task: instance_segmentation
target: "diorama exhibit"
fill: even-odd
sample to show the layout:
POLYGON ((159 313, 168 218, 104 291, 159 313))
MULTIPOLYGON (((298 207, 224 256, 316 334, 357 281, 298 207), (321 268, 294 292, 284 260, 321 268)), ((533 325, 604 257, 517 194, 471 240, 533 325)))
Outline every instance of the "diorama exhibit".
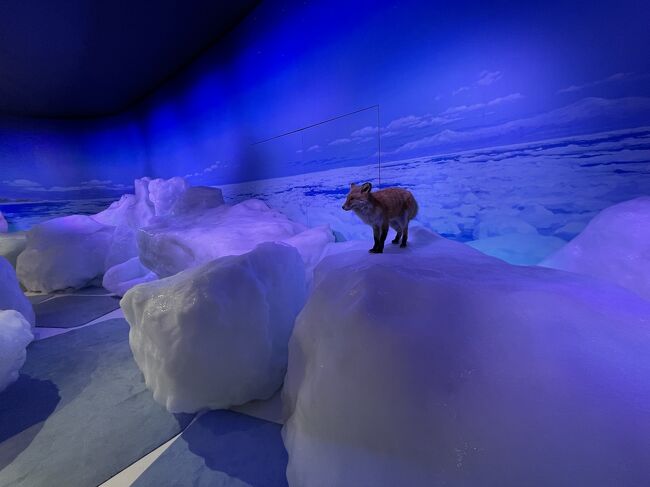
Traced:
POLYGON ((650 8, 641 0, 515 2, 511 1, 335 0, 204 1, 8 0, 0 2, 0 487, 66 486, 543 487, 650 487, 650 8))

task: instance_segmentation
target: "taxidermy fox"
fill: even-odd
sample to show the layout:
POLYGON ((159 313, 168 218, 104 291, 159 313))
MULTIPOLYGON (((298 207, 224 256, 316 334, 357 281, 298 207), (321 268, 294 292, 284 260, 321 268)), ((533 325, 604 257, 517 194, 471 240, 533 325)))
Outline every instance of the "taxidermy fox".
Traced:
POLYGON ((418 206, 413 194, 408 191, 400 188, 388 188, 371 193, 372 185, 368 181, 360 186, 352 183, 346 200, 342 208, 346 211, 352 210, 365 223, 373 227, 374 245, 368 252, 375 253, 382 253, 387 235, 389 225, 398 233, 392 243, 397 244, 401 242, 400 247, 406 247, 408 236, 408 227, 410 220, 417 216, 418 206))

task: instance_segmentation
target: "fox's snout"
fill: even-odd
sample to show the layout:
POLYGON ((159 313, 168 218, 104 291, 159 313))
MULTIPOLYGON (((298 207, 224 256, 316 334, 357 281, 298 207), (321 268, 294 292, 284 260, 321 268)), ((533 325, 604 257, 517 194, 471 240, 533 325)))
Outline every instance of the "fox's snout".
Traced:
POLYGON ((348 204, 343 204, 342 207, 343 210, 348 211, 349 211, 350 208, 346 205, 348 204))

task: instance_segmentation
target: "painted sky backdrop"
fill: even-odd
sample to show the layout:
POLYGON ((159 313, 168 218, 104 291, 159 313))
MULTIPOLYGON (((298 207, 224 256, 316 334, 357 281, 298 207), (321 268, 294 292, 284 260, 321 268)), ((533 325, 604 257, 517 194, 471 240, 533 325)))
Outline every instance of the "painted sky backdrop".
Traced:
POLYGON ((0 198, 55 199, 93 198, 123 194, 135 177, 187 175, 194 184, 223 184, 284 176, 345 166, 366 165, 380 158, 385 162, 487 147, 650 125, 650 11, 643 1, 594 2, 572 1, 523 2, 427 1, 266 1, 225 39, 141 105, 117 117, 81 122, 0 120, 0 198), (257 142, 376 104, 368 110, 261 144, 257 142))

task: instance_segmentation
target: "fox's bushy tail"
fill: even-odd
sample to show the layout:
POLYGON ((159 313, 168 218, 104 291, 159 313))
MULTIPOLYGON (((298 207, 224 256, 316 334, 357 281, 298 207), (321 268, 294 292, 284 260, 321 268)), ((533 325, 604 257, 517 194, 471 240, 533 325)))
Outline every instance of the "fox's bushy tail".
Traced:
POLYGON ((419 211, 419 206, 415 198, 411 193, 411 198, 413 202, 413 204, 411 208, 411 212, 410 219, 414 219, 417 215, 419 211))

